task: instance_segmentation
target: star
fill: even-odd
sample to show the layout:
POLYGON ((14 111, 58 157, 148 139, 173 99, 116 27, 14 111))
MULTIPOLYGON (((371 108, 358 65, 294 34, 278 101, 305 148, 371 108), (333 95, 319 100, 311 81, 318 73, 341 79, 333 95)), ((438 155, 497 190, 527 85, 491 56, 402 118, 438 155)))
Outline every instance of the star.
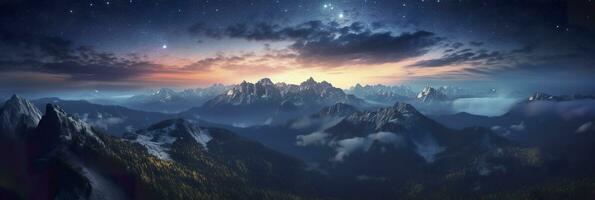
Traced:
POLYGON ((163 44, 162 47, 162 49, 167 49, 167 45, 165 44, 163 44))

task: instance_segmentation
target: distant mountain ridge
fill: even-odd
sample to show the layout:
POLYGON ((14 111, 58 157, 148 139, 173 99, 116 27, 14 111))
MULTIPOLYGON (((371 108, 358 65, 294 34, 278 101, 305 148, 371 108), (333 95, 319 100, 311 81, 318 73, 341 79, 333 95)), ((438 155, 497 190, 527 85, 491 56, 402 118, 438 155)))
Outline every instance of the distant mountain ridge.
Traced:
POLYGON ((367 85, 363 86, 359 83, 347 90, 346 92, 370 101, 376 102, 378 103, 391 105, 398 101, 403 101, 413 99, 416 95, 414 91, 409 87, 403 85, 399 86, 388 86, 379 84, 373 85, 367 85))
POLYGON ((170 113, 175 113, 199 106, 216 96, 224 93, 233 86, 228 86, 221 84, 216 84, 203 88, 187 89, 178 92, 168 88, 162 88, 155 90, 153 90, 145 94, 139 94, 131 97, 125 100, 122 105, 132 108, 146 111, 170 113))
POLYGON ((360 104, 363 102, 352 95, 345 94, 341 89, 334 87, 326 81, 316 82, 312 77, 298 85, 282 83, 273 84, 269 78, 264 78, 253 84, 244 81, 231 89, 226 93, 215 98, 205 103, 205 107, 215 107, 221 105, 227 105, 240 106, 253 104, 272 103, 279 105, 284 102, 290 102, 297 106, 303 105, 307 103, 328 104, 343 102, 343 103, 360 104))
POLYGON ((365 106, 366 104, 363 100, 351 95, 347 94, 339 88, 334 87, 326 81, 316 82, 312 77, 298 85, 282 83, 273 83, 269 78, 264 78, 255 83, 243 82, 229 90, 224 94, 218 96, 206 102, 202 107, 193 109, 180 115, 187 117, 199 116, 211 121, 228 123, 229 124, 238 123, 257 124, 283 123, 288 119, 317 111, 323 107, 339 103, 344 103, 356 106, 365 106))
POLYGON ((65 100, 57 98, 43 98, 31 101, 36 105, 37 108, 42 109, 48 104, 58 105, 62 109, 71 114, 76 116, 87 123, 112 135, 119 136, 125 132, 135 130, 172 117, 174 115, 155 112, 151 112, 136 110, 121 106, 115 105, 103 105, 91 103, 85 100, 65 100))

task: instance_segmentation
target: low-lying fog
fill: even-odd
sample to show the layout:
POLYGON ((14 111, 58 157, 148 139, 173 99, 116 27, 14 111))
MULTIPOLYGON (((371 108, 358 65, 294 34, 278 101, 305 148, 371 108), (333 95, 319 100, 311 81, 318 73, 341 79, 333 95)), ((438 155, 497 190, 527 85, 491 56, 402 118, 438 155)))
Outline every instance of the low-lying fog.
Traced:
POLYGON ((523 99, 518 98, 504 97, 481 97, 479 98, 461 98, 457 99, 452 102, 452 110, 456 113, 461 112, 465 112, 476 115, 491 116, 499 116, 506 113, 511 107, 523 99))

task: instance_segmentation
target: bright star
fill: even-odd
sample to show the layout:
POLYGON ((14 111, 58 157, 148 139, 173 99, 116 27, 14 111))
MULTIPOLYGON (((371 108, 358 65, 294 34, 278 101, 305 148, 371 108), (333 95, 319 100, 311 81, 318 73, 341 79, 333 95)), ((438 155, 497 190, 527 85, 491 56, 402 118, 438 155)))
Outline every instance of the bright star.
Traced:
POLYGON ((343 13, 341 13, 337 16, 340 18, 343 18, 344 17, 343 13))
POLYGON ((165 45, 162 45, 162 49, 167 49, 167 45, 163 44, 165 45))

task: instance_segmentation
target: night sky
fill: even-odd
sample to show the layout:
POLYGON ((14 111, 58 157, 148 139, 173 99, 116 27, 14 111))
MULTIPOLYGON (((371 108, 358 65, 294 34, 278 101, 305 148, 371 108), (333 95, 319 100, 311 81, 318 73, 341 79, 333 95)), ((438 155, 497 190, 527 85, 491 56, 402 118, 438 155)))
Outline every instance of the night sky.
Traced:
POLYGON ((538 90, 560 93, 580 92, 589 93, 595 90, 595 1, 587 0, 563 1, 508 1, 435 0, 387 1, 361 0, 344 1, 266 0, 259 1, 241 0, 176 1, 162 0, 93 1, 89 0, 4 0, 0 4, 0 94, 19 93, 46 93, 89 90, 124 91, 158 87, 201 87, 216 83, 229 84, 269 77, 276 82, 298 83, 312 76, 318 80, 326 80, 339 87, 347 88, 358 82, 366 84, 445 84, 475 87, 495 87, 510 90, 538 90))

